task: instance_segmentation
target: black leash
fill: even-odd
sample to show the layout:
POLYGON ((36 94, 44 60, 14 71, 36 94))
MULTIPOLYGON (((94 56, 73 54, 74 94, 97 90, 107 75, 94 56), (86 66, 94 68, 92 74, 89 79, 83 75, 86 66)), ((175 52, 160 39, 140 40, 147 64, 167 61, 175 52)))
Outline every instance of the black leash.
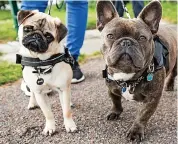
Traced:
MULTIPOLYGON (((123 0, 120 0, 121 4, 122 2, 122 6, 124 10, 124 12, 125 12, 127 17, 130 19, 131 19, 131 17, 126 6, 125 5, 123 0)), ((115 2, 115 6, 116 8, 116 4, 115 2)), ((117 2, 117 1, 116 0, 116 2, 117 2)))
POLYGON ((61 1, 58 5, 57 0, 56 1, 56 6, 58 10, 61 10, 64 4, 64 1, 61 1))
POLYGON ((48 15, 51 15, 51 9, 53 1, 54 0, 50 0, 49 10, 48 11, 48 15))

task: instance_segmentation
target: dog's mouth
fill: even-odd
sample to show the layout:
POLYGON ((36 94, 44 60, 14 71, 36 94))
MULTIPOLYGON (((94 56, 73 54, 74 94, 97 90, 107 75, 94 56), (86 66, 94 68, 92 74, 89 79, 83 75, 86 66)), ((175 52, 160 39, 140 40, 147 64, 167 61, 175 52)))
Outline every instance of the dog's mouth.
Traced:
POLYGON ((26 48, 34 52, 43 53, 47 51, 48 47, 48 43, 44 36, 43 35, 36 32, 35 32, 25 35, 22 41, 22 43, 25 47, 26 48))
POLYGON ((113 59, 113 55, 112 58, 108 57, 108 66, 112 69, 113 69, 114 72, 118 72, 120 71, 128 73, 132 72, 136 72, 142 69, 144 65, 143 59, 140 59, 142 58, 136 55, 131 54, 127 52, 122 52, 124 53, 120 53, 118 54, 117 52, 117 58, 113 59), (141 62, 139 61, 142 60, 141 62))

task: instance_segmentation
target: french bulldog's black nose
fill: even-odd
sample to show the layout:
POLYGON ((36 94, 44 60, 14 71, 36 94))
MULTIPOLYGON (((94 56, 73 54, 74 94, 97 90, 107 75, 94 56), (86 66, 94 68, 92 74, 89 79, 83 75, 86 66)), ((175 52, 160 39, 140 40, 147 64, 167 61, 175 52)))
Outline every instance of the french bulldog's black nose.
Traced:
POLYGON ((131 41, 127 39, 125 39, 121 41, 120 44, 120 45, 124 47, 128 47, 131 46, 131 41))

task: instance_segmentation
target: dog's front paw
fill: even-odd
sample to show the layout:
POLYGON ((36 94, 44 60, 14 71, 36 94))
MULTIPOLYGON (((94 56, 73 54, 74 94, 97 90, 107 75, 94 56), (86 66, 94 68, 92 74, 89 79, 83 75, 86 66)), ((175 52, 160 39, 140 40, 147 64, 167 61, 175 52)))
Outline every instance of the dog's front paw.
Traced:
POLYGON ((110 112, 107 116, 107 120, 118 120, 120 116, 120 115, 122 112, 123 111, 119 111, 115 112, 117 111, 114 111, 110 112))
POLYGON ((30 110, 40 107, 36 104, 38 103, 29 103, 28 105, 28 109, 30 110))
POLYGON ((52 135, 55 131, 55 121, 53 120, 47 120, 46 123, 46 125, 43 131, 43 134, 46 135, 52 135))
POLYGON ((131 128, 129 130, 127 134, 127 138, 132 141, 136 141, 141 142, 144 138, 144 126, 141 124, 133 124, 131 128))
POLYGON ((65 119, 64 122, 65 127, 67 132, 76 132, 77 131, 77 127, 74 121, 72 120, 74 119, 65 119))

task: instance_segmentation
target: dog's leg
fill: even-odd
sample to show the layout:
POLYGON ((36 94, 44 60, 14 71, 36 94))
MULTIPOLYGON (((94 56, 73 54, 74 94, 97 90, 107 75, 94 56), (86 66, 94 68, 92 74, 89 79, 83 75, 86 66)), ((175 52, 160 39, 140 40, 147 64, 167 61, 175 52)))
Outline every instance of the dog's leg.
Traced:
POLYGON ((35 95, 37 102, 44 114, 46 119, 46 123, 45 127, 43 131, 43 134, 48 135, 48 134, 50 135, 54 133, 55 131, 55 122, 53 114, 51 110, 51 109, 48 98, 47 94, 43 95, 44 94, 35 93, 35 95))
POLYGON ((31 97, 30 95, 29 105, 28 103, 28 107, 29 111, 31 109, 33 109, 38 107, 37 101, 36 103, 36 99, 34 93, 32 93, 31 97))
POLYGON ((64 124, 67 132, 73 132, 77 130, 77 128, 74 121, 73 122, 72 116, 70 104, 70 99, 71 101, 70 96, 70 92, 71 94, 70 88, 68 88, 64 90, 60 96, 60 100, 63 111, 64 124))
MULTIPOLYGON (((141 141, 144 139, 144 130, 148 121, 155 111, 159 102, 160 98, 162 94, 162 92, 160 92, 155 94, 154 98, 148 99, 143 102, 140 108, 137 116, 134 122, 129 130, 127 134, 127 136, 130 140, 134 140, 141 141)), ((152 96, 147 96, 150 97, 152 96)))
POLYGON ((113 104, 112 109, 111 107, 111 112, 108 114, 107 119, 108 120, 115 120, 119 119, 120 114, 124 111, 123 110, 121 103, 121 96, 116 95, 109 90, 108 92, 110 97, 111 97, 113 104))
MULTIPOLYGON (((177 75, 177 61, 172 71, 167 78, 166 84, 164 89, 167 91, 173 91, 174 90, 174 86, 175 78, 177 75)), ((176 84, 177 84, 177 83, 176 82, 176 84)))

